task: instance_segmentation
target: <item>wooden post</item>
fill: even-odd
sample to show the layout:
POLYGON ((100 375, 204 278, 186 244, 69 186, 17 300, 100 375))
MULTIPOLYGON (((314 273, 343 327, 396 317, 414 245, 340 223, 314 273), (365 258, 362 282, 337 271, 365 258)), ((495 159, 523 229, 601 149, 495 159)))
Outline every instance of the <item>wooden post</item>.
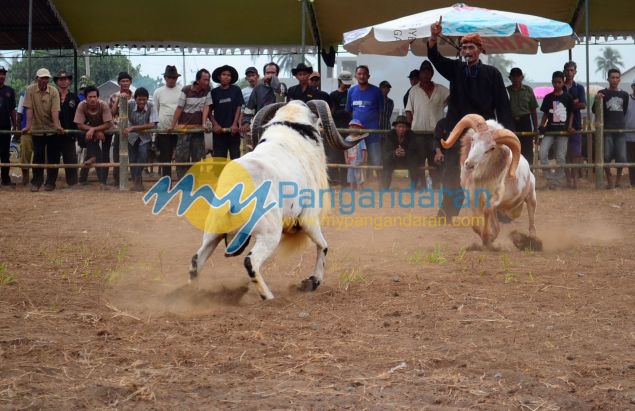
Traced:
POLYGON ((595 130, 596 130, 594 143, 595 153, 595 185, 596 189, 604 189, 604 160, 603 149, 604 137, 603 98, 600 96, 595 96, 595 130))
POLYGON ((123 131, 128 127, 128 99, 127 95, 122 93, 119 100, 119 121, 118 128, 119 132, 118 136, 119 140, 119 190, 128 190, 128 177, 129 163, 128 144, 128 140, 123 131))

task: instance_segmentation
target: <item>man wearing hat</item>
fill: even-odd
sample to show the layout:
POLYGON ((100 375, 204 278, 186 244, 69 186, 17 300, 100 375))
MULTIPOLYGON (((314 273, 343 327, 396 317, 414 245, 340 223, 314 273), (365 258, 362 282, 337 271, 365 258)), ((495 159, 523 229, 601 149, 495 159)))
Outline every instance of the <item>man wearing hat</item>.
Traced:
MULTIPOLYGON (((409 73, 408 77, 411 87, 416 86, 419 82, 419 70, 415 69, 409 73)), ((403 98, 403 106, 406 107, 410 91, 410 87, 406 92, 403 98)))
MULTIPOLYGON (((36 74, 36 83, 29 86, 25 95, 24 106, 27 110, 26 126, 22 130, 22 134, 29 134, 32 130, 47 130, 56 129, 56 132, 45 134, 37 134, 32 136, 33 144, 33 164, 40 164, 59 164, 60 156, 60 142, 59 135, 64 132, 59 120, 60 106, 60 97, 57 89, 49 84, 51 76, 49 70, 41 67, 36 74)), ((31 192, 38 192, 44 182, 44 168, 34 168, 31 183, 31 192)), ((47 171, 45 190, 50 191, 54 190, 58 172, 58 168, 52 168, 47 171)))
POLYGON ((89 84, 89 80, 87 76, 84 75, 79 78, 79 82, 78 87, 79 88, 78 92, 78 96, 80 100, 80 102, 84 100, 85 98, 84 90, 89 84))
MULTIPOLYGON (((428 165, 433 168, 428 171, 435 187, 439 185, 441 176, 438 170, 439 163, 435 162, 435 157, 442 156, 439 142, 432 135, 438 121, 444 117, 444 109, 448 102, 449 92, 448 88, 432 81, 434 70, 430 61, 424 59, 419 70, 419 83, 410 89, 410 97, 405 109, 406 116, 411 123, 411 128, 415 137, 420 166, 428 165)), ((423 172, 421 176, 420 186, 425 176, 423 172)))
POLYGON ((214 157, 227 158, 228 152, 232 160, 240 157, 240 136, 239 132, 241 115, 241 109, 244 103, 242 92, 239 87, 233 84, 238 80, 238 72, 231 66, 225 65, 215 69, 212 74, 213 81, 221 84, 211 91, 212 104, 212 109, 209 117, 212 123, 214 135, 213 142, 213 153, 214 157))
POLYGON ((287 94, 287 101, 296 100, 301 100, 306 102, 314 98, 317 90, 310 86, 309 81, 310 76, 313 72, 313 68, 311 66, 307 66, 303 63, 299 63, 296 67, 292 69, 292 75, 297 79, 299 84, 289 88, 287 94))
POLYGON ((349 89, 353 82, 353 75, 348 71, 342 71, 338 77, 338 85, 337 89, 330 93, 329 97, 333 114, 333 117, 337 127, 346 128, 352 116, 346 110, 346 103, 349 89), (338 123, 338 117, 342 117, 340 122, 338 123))
MULTIPOLYGON (((73 76, 64 70, 61 70, 52 78, 57 87, 60 97, 60 123, 65 130, 72 129, 76 129, 76 125, 74 122, 75 113, 80 101, 77 95, 70 91, 70 86, 73 76)), ((61 151, 64 164, 77 164, 78 160, 76 146, 76 134, 63 134, 59 136, 61 144, 61 151)), ((65 179, 68 186, 71 187, 78 183, 77 168, 65 168, 65 179)))
POLYGON ((322 100, 330 104, 330 99, 329 94, 321 90, 321 74, 315 70, 309 77, 309 85, 316 90, 313 99, 316 100, 322 100))
MULTIPOLYGON (((437 47, 437 37, 442 34, 441 21, 431 24, 431 35, 427 43, 428 57, 438 72, 450 82, 450 93, 447 114, 449 128, 453 129, 459 120, 468 114, 478 114, 487 119, 495 119, 507 129, 513 129, 513 124, 509 99, 501 74, 495 67, 481 63, 479 56, 484 51, 481 36, 477 34, 468 34, 460 39, 460 49, 461 59, 456 60, 447 58, 440 54, 437 47)), ((460 189, 460 177, 459 158, 460 144, 455 144, 453 148, 445 153, 446 174, 444 180, 444 187, 452 191, 460 189)), ((454 203, 452 196, 443 196, 443 205, 440 214, 450 218, 457 216, 460 210, 454 203)))
MULTIPOLYGON (((152 102, 157 113, 159 122, 157 127, 164 130, 169 129, 171 125, 181 92, 181 88, 177 86, 177 82, 180 75, 175 65, 167 65, 163 74, 165 84, 154 91, 152 102)), ((156 134, 156 145, 159 151, 157 158, 158 162, 163 163, 168 163, 172 161, 177 141, 177 134, 156 134)), ((161 166, 160 171, 161 177, 166 176, 171 176, 171 166, 161 166)))
MULTIPOLYGON (((508 75, 512 85, 507 86, 514 125, 512 131, 525 132, 529 132, 537 130, 538 126, 537 112, 538 104, 532 88, 526 85, 522 84, 524 77, 522 70, 517 67, 513 67, 508 75)), ((521 154, 526 158, 530 165, 533 164, 534 152, 533 136, 519 136, 521 144, 521 154)))
MULTIPOLYGON (((0 130, 17 130, 18 126, 17 120, 15 90, 5 84, 7 70, 2 66, 0 66, 0 130)), ((0 163, 10 163, 10 154, 11 134, 0 134, 0 163)), ((11 181, 9 171, 9 166, 0 168, 1 186, 16 186, 11 181)))
POLYGON ((245 70, 245 79, 249 85, 241 89, 243 96, 243 101, 248 102, 252 92, 258 83, 259 77, 260 77, 258 71, 255 67, 251 66, 245 70))
POLYGON ((392 124, 393 128, 384 140, 382 148, 383 162, 383 169, 381 189, 390 189, 393 171, 396 169, 408 169, 412 187, 416 186, 419 175, 419 165, 415 141, 412 133, 410 129, 410 123, 405 116, 399 115, 392 124))
POLYGON ((380 114, 380 119, 379 128, 386 130, 390 129, 390 122, 394 108, 394 102, 388 95, 392 87, 388 81, 385 80, 380 82, 379 87, 381 92, 383 96, 383 110, 380 114))

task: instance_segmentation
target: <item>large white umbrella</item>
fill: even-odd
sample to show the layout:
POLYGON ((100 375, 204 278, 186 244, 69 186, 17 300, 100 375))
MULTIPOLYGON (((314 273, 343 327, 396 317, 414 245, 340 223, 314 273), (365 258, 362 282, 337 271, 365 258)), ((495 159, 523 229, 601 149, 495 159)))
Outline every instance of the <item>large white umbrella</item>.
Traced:
POLYGON ((442 18, 442 32, 443 38, 438 40, 437 44, 441 53, 445 55, 457 54, 458 39, 466 34, 477 33, 481 35, 486 53, 491 54, 507 53, 536 54, 539 46, 543 53, 555 52, 570 49, 575 45, 576 37, 569 24, 537 16, 478 8, 459 3, 449 7, 431 10, 344 33, 343 46, 349 52, 355 54, 367 54, 405 56, 410 50, 414 55, 427 56, 427 40, 430 36, 430 25, 442 18))

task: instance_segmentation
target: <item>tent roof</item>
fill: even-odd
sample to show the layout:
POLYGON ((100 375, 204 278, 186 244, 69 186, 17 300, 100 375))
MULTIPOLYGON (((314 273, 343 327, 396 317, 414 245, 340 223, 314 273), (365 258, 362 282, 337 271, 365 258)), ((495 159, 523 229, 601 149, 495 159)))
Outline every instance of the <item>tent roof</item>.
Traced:
MULTIPOLYGON (((163 0, 110 0, 106 3, 71 0, 33 0, 33 49, 56 48, 82 48, 111 46, 148 47, 205 47, 250 48, 264 45, 293 50, 302 43, 301 32, 302 1, 297 0, 276 0, 267 2, 247 1, 216 1, 182 0, 175 2, 163 0)), ((424 5, 420 0, 313 0, 308 3, 305 45, 316 45, 315 35, 319 35, 322 47, 341 44, 344 32, 422 11, 447 6, 447 0, 427 0, 424 5)), ((469 5, 537 15, 570 23, 578 35, 584 35, 584 0, 536 0, 529 2, 511 2, 507 0, 480 0, 467 3, 469 5)), ((590 34, 596 36, 615 35, 633 36, 635 32, 632 17, 635 13, 635 3, 631 0, 590 0, 590 34)), ((28 28, 28 0, 4 0, 0 17, 0 49, 27 49, 28 28)))

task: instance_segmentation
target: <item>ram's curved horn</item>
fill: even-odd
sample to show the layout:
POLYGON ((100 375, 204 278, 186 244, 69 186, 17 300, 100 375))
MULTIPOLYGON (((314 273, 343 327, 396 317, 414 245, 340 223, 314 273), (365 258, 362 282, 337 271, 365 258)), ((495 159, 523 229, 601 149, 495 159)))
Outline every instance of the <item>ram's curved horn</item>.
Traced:
POLYGON ((355 146, 361 141, 361 139, 353 142, 347 142, 340 134, 337 130, 333 119, 331 113, 328 103, 322 100, 309 100, 307 105, 321 120, 324 131, 324 135, 328 143, 335 148, 342 150, 345 150, 355 146))
POLYGON ((507 129, 499 129, 494 131, 492 135, 493 139, 497 144, 501 144, 505 145, 511 149, 512 155, 512 160, 509 171, 509 177, 514 177, 519 164, 521 153, 521 145, 519 140, 515 133, 507 129))
POLYGON ((257 112, 252 121, 251 127, 252 143, 252 147, 255 148, 259 141, 262 134, 262 126, 270 121, 274 116, 278 109, 285 105, 287 103, 275 103, 266 106, 262 108, 257 112))
POLYGON ((441 140, 441 144, 444 148, 448 149, 452 147, 467 128, 471 128, 478 132, 486 132, 488 129, 485 119, 481 116, 477 114, 468 114, 461 119, 456 125, 450 134, 447 140, 441 140))

